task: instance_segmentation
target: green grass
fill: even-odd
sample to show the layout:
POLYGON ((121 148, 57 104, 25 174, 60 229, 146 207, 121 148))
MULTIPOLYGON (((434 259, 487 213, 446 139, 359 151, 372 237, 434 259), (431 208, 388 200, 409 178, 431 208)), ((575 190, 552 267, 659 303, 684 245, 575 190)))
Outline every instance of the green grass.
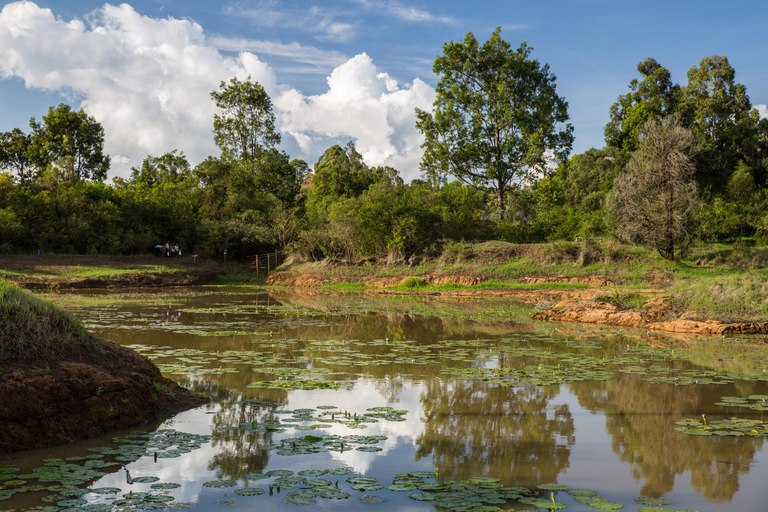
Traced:
POLYGON ((680 269, 679 275, 670 290, 672 306, 679 312, 692 312, 700 319, 716 319, 728 321, 768 320, 768 269, 755 270, 721 269, 688 267, 680 269))
POLYGON ((319 288, 323 290, 343 293, 350 292, 359 292, 363 291, 367 288, 363 283, 355 282, 339 282, 335 283, 322 285, 319 288))
POLYGON ((119 280, 127 275, 146 274, 164 274, 185 273, 189 272, 189 267, 171 264, 159 265, 120 265, 116 264, 107 266, 83 266, 77 265, 65 267, 47 267, 40 269, 11 270, 5 269, 0 271, 0 277, 13 277, 40 276, 63 279, 76 278, 86 278, 110 280, 119 280))
POLYGON ((64 360, 76 360, 85 359, 104 354, 107 349, 105 341, 98 336, 87 331, 73 315, 47 301, 40 299, 10 283, 0 280, 0 363, 16 362, 27 363, 37 363, 64 360))
POLYGON ((587 289, 589 285, 582 283, 568 283, 546 282, 531 284, 508 280, 492 279, 473 285, 465 285, 457 283, 449 283, 438 285, 427 284, 423 280, 416 278, 409 278, 401 285, 386 287, 387 290, 398 291, 441 291, 484 290, 554 290, 587 289))
POLYGON ((640 309, 644 308, 645 302, 649 299, 646 296, 635 292, 622 293, 615 289, 612 294, 605 294, 595 297, 595 301, 599 303, 609 303, 620 309, 640 309))

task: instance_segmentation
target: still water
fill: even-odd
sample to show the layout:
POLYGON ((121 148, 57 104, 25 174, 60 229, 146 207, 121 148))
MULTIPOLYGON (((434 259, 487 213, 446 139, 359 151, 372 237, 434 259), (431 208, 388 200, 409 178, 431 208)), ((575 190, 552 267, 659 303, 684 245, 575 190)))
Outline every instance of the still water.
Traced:
MULTIPOLYGON (((710 426, 725 418, 768 421, 768 353, 764 340, 674 341, 659 335, 509 321, 528 315, 514 304, 497 301, 459 303, 397 297, 378 299, 360 295, 298 295, 253 288, 213 288, 118 292, 93 291, 47 296, 77 314, 91 329, 152 359, 171 378, 213 399, 211 403, 162 422, 58 448, 0 456, 0 510, 48 507, 52 510, 137 510, 192 507, 198 510, 445 510, 468 511, 517 510, 637 510, 768 511, 768 454, 761 424, 753 423, 739 435, 692 435, 713 432, 683 420, 707 421, 710 426)), ((720 434, 734 433, 723 425, 720 434)))

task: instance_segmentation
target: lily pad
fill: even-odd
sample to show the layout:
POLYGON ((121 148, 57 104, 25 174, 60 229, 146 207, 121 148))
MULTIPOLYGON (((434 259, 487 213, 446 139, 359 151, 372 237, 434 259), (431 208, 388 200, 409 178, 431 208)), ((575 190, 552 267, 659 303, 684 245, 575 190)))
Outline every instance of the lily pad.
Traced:
POLYGON ((259 488, 239 488, 241 489, 236 489, 231 492, 239 496, 253 496, 262 495, 266 493, 265 489, 259 488))

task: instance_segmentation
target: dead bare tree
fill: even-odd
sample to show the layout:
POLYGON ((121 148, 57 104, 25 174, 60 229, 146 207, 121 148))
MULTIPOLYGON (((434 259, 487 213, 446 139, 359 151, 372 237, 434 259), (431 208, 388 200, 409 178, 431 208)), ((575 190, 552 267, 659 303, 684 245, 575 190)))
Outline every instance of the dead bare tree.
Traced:
POLYGON ((698 145, 690 131, 682 126, 677 117, 673 116, 662 120, 649 120, 643 125, 638 148, 632 155, 625 172, 615 180, 613 189, 607 200, 608 211, 615 216, 617 235, 623 240, 646 243, 655 247, 663 257, 673 260, 675 256, 675 244, 689 239, 687 227, 691 213, 699 203, 697 188, 693 177, 695 169, 692 158, 698 150, 698 145))

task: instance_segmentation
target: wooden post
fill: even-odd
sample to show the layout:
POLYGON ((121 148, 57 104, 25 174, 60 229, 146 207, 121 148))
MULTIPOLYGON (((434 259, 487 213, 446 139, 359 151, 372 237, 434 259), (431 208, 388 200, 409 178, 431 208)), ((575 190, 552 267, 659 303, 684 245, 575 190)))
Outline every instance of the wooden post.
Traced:
POLYGON ((271 255, 267 254, 267 261, 268 273, 271 270, 270 265, 270 256, 271 255))

